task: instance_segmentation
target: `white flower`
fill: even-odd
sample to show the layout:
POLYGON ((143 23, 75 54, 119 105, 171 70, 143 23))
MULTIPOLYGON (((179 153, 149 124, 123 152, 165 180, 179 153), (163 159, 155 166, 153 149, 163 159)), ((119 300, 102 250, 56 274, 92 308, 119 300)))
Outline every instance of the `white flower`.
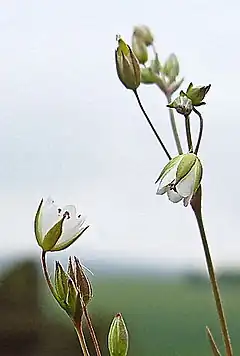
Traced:
POLYGON ((185 207, 187 206, 192 197, 196 192, 200 184, 202 176, 202 165, 199 159, 196 155, 192 153, 183 154, 176 157, 169 161, 162 171, 156 183, 159 182, 159 185, 157 190, 157 194, 160 195, 167 193, 169 200, 176 203, 182 200, 185 207))
POLYGON ((75 241, 79 238, 82 233, 89 227, 84 224, 86 220, 80 216, 82 215, 77 215, 75 206, 71 205, 66 206, 62 208, 58 207, 50 197, 44 202, 43 200, 41 201, 36 214, 35 221, 34 225, 36 238, 39 245, 44 251, 59 251, 64 249, 71 245, 75 241))

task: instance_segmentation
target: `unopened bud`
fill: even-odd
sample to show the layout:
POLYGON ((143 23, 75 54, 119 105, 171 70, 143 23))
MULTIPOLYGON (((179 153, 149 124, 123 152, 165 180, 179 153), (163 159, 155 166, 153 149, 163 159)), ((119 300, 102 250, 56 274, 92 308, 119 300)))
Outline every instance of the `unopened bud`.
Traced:
POLYGON ((155 59, 151 61, 151 65, 150 66, 152 70, 155 74, 159 74, 161 69, 161 64, 158 57, 158 56, 157 52, 155 55, 155 59))
POLYGON ((200 86, 194 87, 192 83, 190 83, 187 90, 186 95, 192 102, 193 105, 196 106, 204 105, 205 103, 203 100, 210 89, 211 85, 210 83, 208 86, 200 86))
POLYGON ((141 37, 140 37, 133 35, 132 38, 132 49, 134 53, 140 64, 145 64, 148 60, 148 52, 146 44, 144 42, 141 37))
POLYGON ((128 351, 128 332, 125 324, 121 314, 119 312, 114 318, 110 327, 109 333, 108 336, 108 346, 110 354, 110 356, 126 356, 128 351))
POLYGON ((154 84, 156 81, 156 76, 152 70, 151 68, 147 68, 143 67, 142 69, 141 67, 141 83, 148 84, 154 84))
POLYGON ((115 56, 116 68, 118 76, 123 85, 128 89, 132 90, 136 90, 139 87, 140 83, 140 68, 139 63, 136 57, 130 47, 130 46, 125 43, 121 38, 122 37, 117 37, 118 45, 118 46, 115 52, 115 56))
POLYGON ((185 115, 183 116, 188 116, 191 112, 193 108, 193 106, 191 100, 183 93, 181 93, 173 102, 167 105, 168 107, 176 109, 176 111, 180 114, 185 115))
POLYGON ((134 32, 133 32, 135 36, 142 38, 142 39, 147 47, 148 46, 152 44, 154 39, 153 40, 153 36, 148 26, 142 25, 134 27, 134 32))
POLYGON ((175 54, 174 53, 169 56, 164 65, 162 71, 169 79, 170 83, 174 82, 179 73, 179 63, 177 58, 175 54))

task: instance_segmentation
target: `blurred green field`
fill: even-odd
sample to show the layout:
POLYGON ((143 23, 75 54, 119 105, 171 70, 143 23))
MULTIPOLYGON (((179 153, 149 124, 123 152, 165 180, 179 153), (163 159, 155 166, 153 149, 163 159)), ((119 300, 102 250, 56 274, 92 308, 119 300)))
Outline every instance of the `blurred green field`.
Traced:
MULTIPOLYGON (((130 334, 130 345, 129 356, 163 355, 174 356, 196 356, 211 355, 210 349, 204 327, 209 326, 221 350, 224 350, 220 334, 214 303, 208 282, 192 283, 180 278, 176 279, 163 280, 157 276, 152 277, 147 275, 142 277, 138 276, 110 276, 93 278, 94 297, 90 308, 102 346, 104 350, 104 355, 108 355, 107 349, 105 348, 109 324, 114 314, 118 312, 122 312, 130 334)), ((221 289, 225 308, 229 323, 229 327, 234 347, 235 355, 240 353, 240 343, 239 339, 240 325, 240 284, 224 284, 221 289)))
MULTIPOLYGON (((109 326, 114 315, 119 312, 123 313, 130 335, 130 347, 128 356, 201 356, 212 355, 206 335, 205 328, 208 324, 222 352, 224 350, 219 328, 217 316, 210 286, 205 276, 198 274, 175 275, 163 274, 153 271, 133 273, 132 269, 120 270, 100 270, 96 268, 95 276, 90 276, 93 285, 94 297, 89 307, 95 329, 100 342, 103 356, 108 356, 107 343, 107 337, 109 326)), ((15 356, 77 356, 81 355, 76 335, 68 318, 55 302, 52 297, 43 278, 39 264, 32 261, 24 261, 11 267, 1 276, 0 291, 0 355, 15 356)), ((240 271, 229 271, 220 275, 220 285, 235 355, 240 355, 240 343, 239 339, 240 325, 240 271)), ((90 348, 90 354, 95 355, 88 336, 86 332, 87 341, 90 348)))

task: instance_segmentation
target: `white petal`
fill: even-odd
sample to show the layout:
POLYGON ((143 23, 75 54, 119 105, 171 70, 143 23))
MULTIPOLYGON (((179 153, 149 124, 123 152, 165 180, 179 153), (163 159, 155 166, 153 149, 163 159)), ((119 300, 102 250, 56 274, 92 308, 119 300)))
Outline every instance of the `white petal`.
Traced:
POLYGON ((183 197, 187 197, 193 194, 194 187, 195 183, 196 175, 195 166, 193 166, 188 174, 176 185, 176 189, 179 194, 183 197))
POLYGON ((57 245, 60 243, 66 242, 70 240, 79 233, 82 229, 85 222, 85 218, 81 216, 76 216, 76 210, 75 206, 71 205, 70 205, 63 208, 63 214, 67 213, 67 217, 65 219, 63 223, 63 231, 61 236, 57 243, 57 245))
POLYGON ((160 181, 158 190, 161 190, 162 188, 167 186, 175 180, 176 176, 176 175, 178 164, 175 164, 163 177, 160 181))
POLYGON ((62 218, 59 215, 59 213, 57 205, 55 205, 53 199, 49 198, 43 203, 43 204, 40 215, 39 225, 42 232, 42 236, 45 236, 50 229, 62 218))
POLYGON ((184 198, 172 189, 168 189, 167 192, 168 197, 171 202, 176 203, 177 203, 183 199, 184 198))
POLYGON ((167 192, 168 188, 168 186, 167 186, 160 188, 160 184, 159 184, 156 194, 158 195, 162 195, 167 192))

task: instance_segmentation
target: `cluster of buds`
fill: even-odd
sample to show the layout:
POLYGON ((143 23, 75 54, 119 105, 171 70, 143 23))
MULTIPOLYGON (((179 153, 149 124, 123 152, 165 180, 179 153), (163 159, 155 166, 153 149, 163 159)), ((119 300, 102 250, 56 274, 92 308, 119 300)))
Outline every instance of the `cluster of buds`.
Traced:
POLYGON ((204 99, 206 95, 210 89, 211 85, 205 86, 198 86, 194 87, 192 83, 190 83, 187 89, 186 93, 183 91, 181 91, 179 96, 171 103, 167 105, 167 106, 171 108, 176 109, 177 112, 185 116, 189 116, 192 111, 194 107, 205 105, 204 99))
POLYGON ((67 313, 74 322, 75 325, 80 324, 83 313, 83 307, 88 304, 92 297, 92 288, 88 278, 87 277, 84 272, 81 264, 77 257, 71 258, 70 256, 68 264, 67 271, 66 272, 58 261, 56 262, 54 283, 55 285, 55 297, 60 305, 67 313))
POLYGON ((183 79, 177 79, 179 72, 179 61, 174 53, 170 54, 166 61, 162 64, 160 63, 158 54, 156 51, 154 43, 154 38, 150 29, 146 25, 142 25, 134 27, 132 37, 132 49, 118 36, 117 38, 118 42, 118 47, 116 51, 116 57, 115 55, 117 71, 119 78, 126 88, 133 90, 136 90, 140 83, 147 84, 155 84, 163 91, 165 95, 169 97, 181 86, 183 79), (149 48, 152 48, 154 54, 154 58, 149 60, 149 48))

